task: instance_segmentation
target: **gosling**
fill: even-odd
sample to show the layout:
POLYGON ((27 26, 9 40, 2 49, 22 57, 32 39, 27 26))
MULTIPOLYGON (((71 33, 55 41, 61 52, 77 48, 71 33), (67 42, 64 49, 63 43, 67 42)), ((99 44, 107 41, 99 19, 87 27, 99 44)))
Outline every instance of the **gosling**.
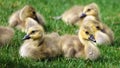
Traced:
POLYGON ((92 16, 88 16, 84 19, 83 23, 85 23, 82 25, 89 27, 95 34, 96 43, 101 45, 102 44, 112 44, 114 41, 114 33, 113 32, 108 26, 101 22, 97 20, 96 19, 96 18, 92 16))
POLYGON ((44 33, 44 29, 39 25, 38 24, 36 21, 31 18, 27 18, 28 23, 27 27, 28 26, 27 30, 27 34, 25 35, 23 39, 25 40, 21 47, 20 48, 19 53, 21 57, 25 58, 38 59, 42 59, 54 57, 61 55, 61 52, 58 45, 59 38, 59 34, 57 33, 46 34, 44 33))
POLYGON ((25 19, 29 17, 34 19, 35 20, 40 24, 38 25, 42 25, 44 28, 45 22, 45 20, 42 15, 35 11, 35 10, 32 6, 28 5, 25 5, 23 8, 13 13, 10 17, 8 23, 9 21, 9 26, 12 27, 17 27, 15 28, 22 30, 20 31, 24 32, 25 26, 25 19))

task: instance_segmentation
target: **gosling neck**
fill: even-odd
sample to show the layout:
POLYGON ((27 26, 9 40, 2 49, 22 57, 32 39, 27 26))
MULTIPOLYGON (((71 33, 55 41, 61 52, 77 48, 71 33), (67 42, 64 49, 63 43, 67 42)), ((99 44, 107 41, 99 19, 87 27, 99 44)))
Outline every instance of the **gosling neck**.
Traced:
POLYGON ((42 37, 39 39, 33 40, 37 47, 38 46, 39 46, 43 44, 44 42, 44 37, 42 37))
POLYGON ((101 21, 101 19, 99 15, 94 16, 96 17, 96 20, 101 21))

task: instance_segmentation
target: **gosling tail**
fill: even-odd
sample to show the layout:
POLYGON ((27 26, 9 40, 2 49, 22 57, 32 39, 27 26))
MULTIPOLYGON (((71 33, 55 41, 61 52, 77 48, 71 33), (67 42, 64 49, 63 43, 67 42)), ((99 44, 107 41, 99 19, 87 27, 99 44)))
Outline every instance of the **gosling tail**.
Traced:
POLYGON ((59 20, 63 17, 61 16, 60 16, 51 17, 55 20, 59 20))

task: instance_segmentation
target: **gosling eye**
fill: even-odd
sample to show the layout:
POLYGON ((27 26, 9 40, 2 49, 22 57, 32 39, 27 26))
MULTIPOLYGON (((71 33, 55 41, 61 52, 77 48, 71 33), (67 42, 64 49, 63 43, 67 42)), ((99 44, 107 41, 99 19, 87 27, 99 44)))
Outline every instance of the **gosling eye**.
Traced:
POLYGON ((36 32, 36 31, 35 30, 30 33, 33 34, 36 32))
POLYGON ((99 30, 100 30, 100 27, 98 26, 95 27, 99 30))
POLYGON ((32 13, 35 14, 37 12, 33 11, 32 13))
POLYGON ((84 33, 89 34, 89 32, 87 31, 84 33))
POLYGON ((87 9, 88 12, 92 10, 91 9, 87 9))

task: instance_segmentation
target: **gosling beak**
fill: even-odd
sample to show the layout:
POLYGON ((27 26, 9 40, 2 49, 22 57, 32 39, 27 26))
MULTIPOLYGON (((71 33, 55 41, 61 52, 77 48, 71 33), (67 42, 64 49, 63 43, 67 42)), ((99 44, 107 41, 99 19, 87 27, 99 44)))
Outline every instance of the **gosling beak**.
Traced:
POLYGON ((80 17, 81 18, 83 18, 87 16, 85 13, 82 13, 80 17))
POLYGON ((23 39, 23 40, 30 39, 30 36, 29 35, 25 35, 23 39))
POLYGON ((90 35, 89 40, 94 41, 92 42, 96 42, 96 41, 93 35, 90 35))

